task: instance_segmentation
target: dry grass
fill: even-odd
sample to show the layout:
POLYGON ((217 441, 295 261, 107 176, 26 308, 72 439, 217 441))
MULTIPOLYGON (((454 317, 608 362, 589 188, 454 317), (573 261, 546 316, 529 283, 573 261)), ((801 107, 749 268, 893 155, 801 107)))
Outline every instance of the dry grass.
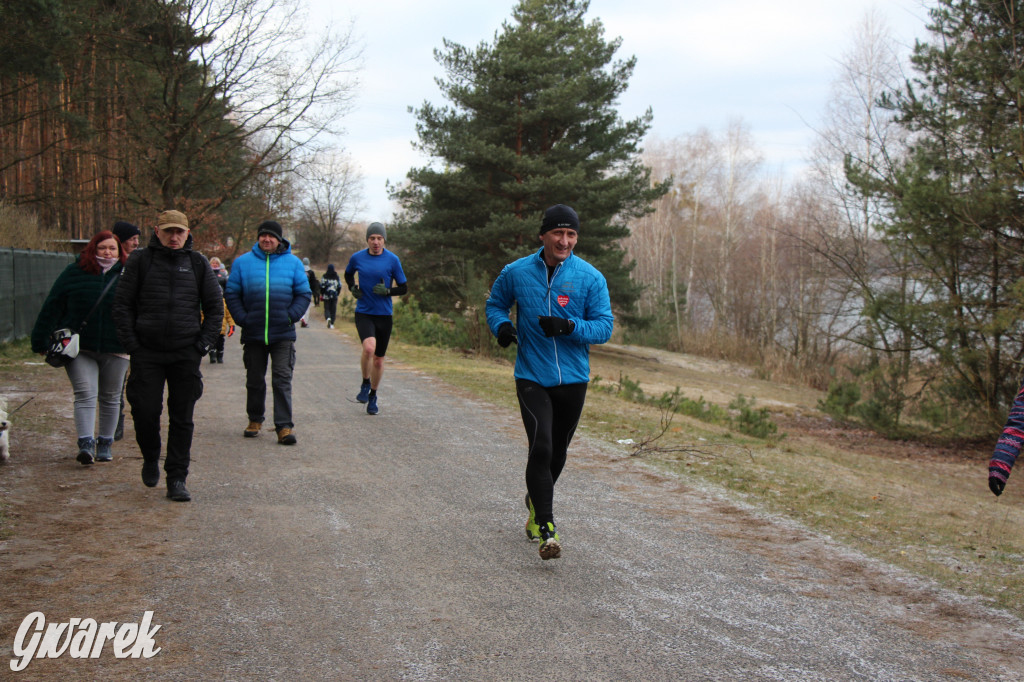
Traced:
MULTIPOLYGON (((644 349, 610 346, 595 350, 591 369, 606 384, 618 381, 619 373, 641 383, 645 394, 656 396, 678 385, 685 396, 725 406, 740 393, 755 397, 758 406, 769 406, 786 437, 772 444, 677 415, 647 460, 697 486, 713 485, 771 513, 783 515, 872 556, 935 580, 953 590, 986 598, 992 605, 1024 618, 1024 482, 1012 479, 1003 497, 995 498, 987 489, 986 466, 990 444, 967 446, 888 441, 860 430, 839 427, 814 409, 821 392, 757 380, 750 371, 738 365, 644 349)), ((503 361, 479 360, 461 353, 394 343, 390 354, 507 409, 517 409, 511 385, 511 366, 503 361)), ((579 432, 614 444, 627 438, 636 441, 660 432, 663 414, 655 407, 627 402, 608 392, 591 389, 579 432)), ((629 446, 618 446, 629 457, 629 446)))
POLYGON ((0 246, 27 249, 55 251, 69 251, 71 246, 66 243, 65 237, 59 229, 40 227, 34 213, 24 208, 10 205, 0 202, 0 246))

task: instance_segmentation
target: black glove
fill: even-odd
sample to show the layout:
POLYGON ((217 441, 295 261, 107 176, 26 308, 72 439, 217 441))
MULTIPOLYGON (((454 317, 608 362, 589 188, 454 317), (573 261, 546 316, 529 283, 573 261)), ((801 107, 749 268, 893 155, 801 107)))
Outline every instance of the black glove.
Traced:
POLYGON ((382 296, 389 296, 390 292, 389 288, 382 282, 381 282, 374 285, 372 289, 373 293, 382 296))
POLYGON ((357 300, 361 298, 363 294, 362 290, 356 285, 352 285, 349 289, 353 296, 357 300))
POLYGON ((549 316, 538 316, 539 323, 546 337, 552 337, 571 334, 575 327, 572 321, 564 318, 549 316))
POLYGON ((512 343, 518 343, 517 332, 511 322, 504 322, 499 327, 496 335, 498 343, 501 347, 506 348, 512 343))
POLYGON ((199 353, 201 357, 205 357, 209 353, 211 346, 207 344, 200 340, 200 341, 195 342, 194 346, 195 350, 199 353))
POLYGON ((990 489, 993 493, 997 496, 1001 495, 1004 489, 1005 485, 1005 481, 999 478, 994 476, 990 476, 988 480, 990 489))

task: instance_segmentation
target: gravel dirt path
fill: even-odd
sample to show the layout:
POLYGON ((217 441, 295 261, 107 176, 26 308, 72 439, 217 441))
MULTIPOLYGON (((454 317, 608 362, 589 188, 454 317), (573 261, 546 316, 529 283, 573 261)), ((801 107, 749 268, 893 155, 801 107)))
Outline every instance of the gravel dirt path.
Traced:
POLYGON ((794 525, 749 511, 712 491, 694 490, 600 444, 580 439, 571 449, 569 463, 556 491, 556 514, 564 546, 561 560, 541 561, 522 531, 525 441, 518 415, 480 403, 436 379, 392 362, 386 371, 376 418, 352 400, 358 386, 358 344, 348 330, 326 330, 320 320, 300 331, 294 393, 298 446, 277 446, 272 430, 245 440, 244 376, 239 345, 229 342, 225 365, 204 365, 205 393, 197 408, 189 504, 169 502, 162 487, 144 489, 139 477, 141 462, 130 427, 111 464, 83 468, 73 460, 70 391, 62 376, 40 386, 37 409, 54 409, 58 433, 49 439, 13 440, 14 459, 0 470, 0 488, 12 529, 0 545, 0 679, 443 680, 1023 680, 1024 623, 840 548, 794 525), (33 661, 18 674, 9 670, 17 628, 35 610, 54 623, 76 618, 135 623, 151 610, 160 653, 151 658, 116 659, 108 646, 97 659, 63 657, 33 661))

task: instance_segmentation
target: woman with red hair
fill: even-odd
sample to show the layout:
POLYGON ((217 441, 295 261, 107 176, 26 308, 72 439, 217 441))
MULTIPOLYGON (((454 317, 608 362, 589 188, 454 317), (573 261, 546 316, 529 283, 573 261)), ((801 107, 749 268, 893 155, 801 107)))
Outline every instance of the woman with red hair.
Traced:
POLYGON ((128 356, 118 340, 111 312, 116 284, 105 290, 110 281, 120 277, 125 257, 120 241, 111 231, 103 230, 93 237, 75 262, 68 265, 55 281, 37 317, 31 337, 32 350, 44 355, 48 347, 50 335, 55 329, 68 328, 79 332, 79 354, 65 367, 74 392, 74 414, 77 433, 78 461, 84 465, 111 461, 113 438, 119 415, 121 390, 129 363, 128 356), (99 414, 98 429, 96 425, 97 406, 99 414))

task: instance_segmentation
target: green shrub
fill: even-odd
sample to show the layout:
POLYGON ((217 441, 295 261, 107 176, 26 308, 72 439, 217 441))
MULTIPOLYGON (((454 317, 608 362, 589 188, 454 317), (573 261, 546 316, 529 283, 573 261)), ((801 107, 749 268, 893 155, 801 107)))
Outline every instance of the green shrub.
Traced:
POLYGON ((453 321, 442 318, 439 314, 422 311, 415 297, 410 297, 396 307, 393 323, 395 336, 404 342, 419 346, 460 348, 467 346, 467 338, 453 321))
POLYGON ((681 395, 681 391, 678 386, 656 398, 646 396, 639 383, 622 374, 617 384, 601 384, 601 377, 595 376, 591 383, 592 388, 608 392, 631 402, 650 405, 672 413, 681 414, 708 423, 735 428, 744 434, 763 439, 772 438, 777 434, 778 426, 771 420, 768 408, 754 409, 754 399, 748 399, 741 395, 730 404, 728 409, 709 403, 701 396, 696 400, 689 399, 681 395), (729 409, 738 411, 738 416, 734 419, 729 409))
POLYGON ((835 380, 830 383, 825 401, 818 401, 817 409, 838 419, 847 419, 853 414, 854 406, 861 400, 861 389, 855 382, 835 380))
POLYGON ((891 410, 884 402, 872 398, 855 406, 854 413, 864 424, 874 431, 888 437, 899 437, 902 432, 898 427, 891 410))
POLYGON ((486 321, 486 313, 482 306, 454 311, 449 318, 434 312, 423 311, 415 297, 411 296, 396 305, 394 317, 394 336, 403 342, 421 346, 464 349, 486 357, 497 357, 514 361, 517 349, 514 344, 506 349, 501 348, 491 333, 486 321))
POLYGON ((777 425, 771 420, 768 408, 754 409, 754 398, 747 399, 741 394, 729 404, 730 409, 737 410, 739 415, 736 421, 736 427, 740 432, 757 438, 766 439, 775 435, 778 429, 777 425))

